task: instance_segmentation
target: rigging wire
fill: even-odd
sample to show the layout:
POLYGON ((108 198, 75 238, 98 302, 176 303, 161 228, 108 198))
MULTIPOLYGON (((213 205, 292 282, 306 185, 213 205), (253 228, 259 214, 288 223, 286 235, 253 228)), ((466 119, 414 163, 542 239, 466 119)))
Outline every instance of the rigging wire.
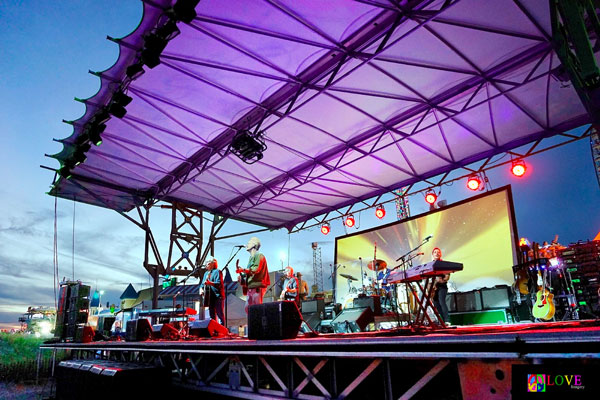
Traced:
POLYGON ((53 277, 54 295, 55 309, 58 309, 57 304, 58 300, 57 299, 57 289, 59 285, 58 278, 59 274, 58 265, 58 257, 57 234, 57 201, 58 197, 55 195, 54 202, 54 226, 53 249, 53 277))
POLYGON ((73 201, 73 211, 72 232, 72 279, 74 282, 75 278, 74 254, 75 246, 75 207, 76 203, 74 198, 73 201))

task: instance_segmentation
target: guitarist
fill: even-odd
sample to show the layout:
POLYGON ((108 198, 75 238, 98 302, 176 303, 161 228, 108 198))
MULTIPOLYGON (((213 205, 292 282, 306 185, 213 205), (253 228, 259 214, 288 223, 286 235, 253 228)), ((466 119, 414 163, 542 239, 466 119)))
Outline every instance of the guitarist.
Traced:
POLYGON ((207 271, 205 272, 200 285, 200 295, 204 297, 204 305, 209 308, 209 314, 211 319, 213 319, 223 325, 225 325, 223 301, 224 301, 225 295, 222 272, 218 268, 217 260, 213 258, 207 265, 207 271))
POLYGON ((299 296, 298 294, 299 290, 298 279, 294 276, 293 267, 289 266, 285 268, 286 274, 286 279, 280 296, 280 300, 294 301, 298 305, 299 296))
POLYGON ((263 254, 258 252, 261 245, 260 240, 256 237, 251 237, 246 246, 246 250, 251 254, 248 262, 247 269, 239 271, 246 275, 248 281, 247 284, 247 299, 246 312, 248 312, 248 306, 256 304, 262 304, 264 295, 266 288, 270 285, 270 281, 266 258, 263 254))

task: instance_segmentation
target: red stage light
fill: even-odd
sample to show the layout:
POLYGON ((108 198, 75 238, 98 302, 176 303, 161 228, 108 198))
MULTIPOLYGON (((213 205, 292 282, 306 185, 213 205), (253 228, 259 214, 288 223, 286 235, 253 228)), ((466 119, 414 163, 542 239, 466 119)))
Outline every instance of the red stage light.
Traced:
POLYGON ((381 219, 385 217, 385 209, 383 205, 379 205, 376 209, 375 214, 378 219, 381 219))
POLYGON ((470 190, 475 191, 479 190, 481 187, 482 182, 480 178, 476 175, 472 175, 468 177, 467 186, 470 190))
POLYGON ((327 235, 330 231, 330 227, 329 223, 324 223, 321 227, 321 232, 322 234, 327 235))
POLYGON ((513 175, 517 177, 521 177, 525 174, 526 170, 526 165, 523 160, 516 160, 512 162, 512 164, 511 171, 513 175))
POLYGON ((437 199, 437 194, 436 196, 435 192, 431 191, 432 192, 428 192, 425 196, 425 199, 428 204, 433 204, 435 203, 437 199))
POLYGON ((355 224, 355 220, 352 214, 351 214, 345 217, 344 224, 348 227, 353 227, 355 224))

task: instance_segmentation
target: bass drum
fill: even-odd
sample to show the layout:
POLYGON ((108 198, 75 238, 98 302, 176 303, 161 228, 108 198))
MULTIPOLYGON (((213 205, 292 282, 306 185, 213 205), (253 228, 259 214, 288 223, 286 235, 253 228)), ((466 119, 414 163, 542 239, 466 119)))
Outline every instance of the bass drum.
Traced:
POLYGON ((414 297, 407 286, 409 283, 405 284, 398 284, 396 287, 396 299, 399 310, 397 310, 401 313, 408 314, 415 314, 417 310, 416 303, 414 297))
POLYGON ((342 309, 351 308, 353 308, 354 300, 355 299, 358 297, 358 294, 354 293, 350 293, 345 296, 342 303, 342 309))

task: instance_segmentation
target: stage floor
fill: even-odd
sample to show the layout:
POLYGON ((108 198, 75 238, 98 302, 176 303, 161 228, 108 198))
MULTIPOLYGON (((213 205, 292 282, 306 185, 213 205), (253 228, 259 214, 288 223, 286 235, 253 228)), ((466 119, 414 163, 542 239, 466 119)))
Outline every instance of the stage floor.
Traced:
POLYGON ((151 340, 139 342, 115 341, 105 341, 86 343, 43 343, 42 348, 51 349, 104 350, 158 352, 182 352, 216 354, 259 355, 263 354, 288 356, 292 355, 364 358, 372 357, 395 358, 491 358, 514 359, 559 358, 600 358, 600 320, 494 325, 463 326, 434 331, 414 331, 408 328, 368 332, 337 334, 320 334, 316 336, 300 335, 296 339, 278 340, 252 340, 235 336, 172 341, 166 340, 151 340))

